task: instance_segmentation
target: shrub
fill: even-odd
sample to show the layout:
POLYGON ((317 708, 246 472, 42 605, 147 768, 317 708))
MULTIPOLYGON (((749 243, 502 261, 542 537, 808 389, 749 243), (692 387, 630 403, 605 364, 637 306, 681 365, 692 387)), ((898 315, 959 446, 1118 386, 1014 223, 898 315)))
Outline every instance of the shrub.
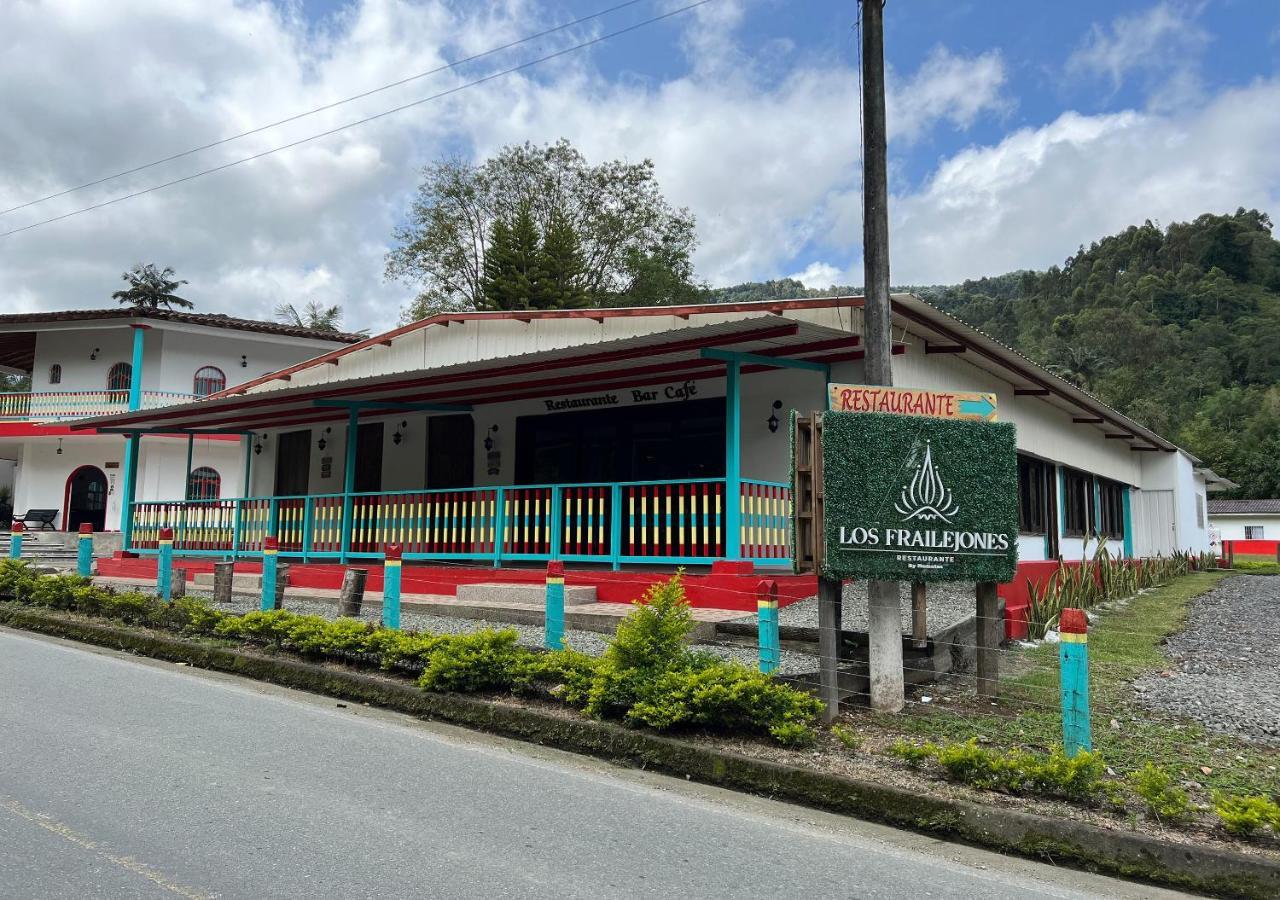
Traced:
POLYGON ((468 692, 508 688, 512 685, 519 656, 528 652, 516 647, 517 633, 513 628, 500 631, 485 629, 474 633, 448 636, 430 655, 429 661, 418 682, 421 689, 433 691, 463 691, 468 692))
POLYGON ((290 630, 299 616, 286 610, 271 610, 269 611, 252 611, 240 616, 228 617, 217 624, 215 631, 219 635, 272 644, 279 648, 288 638, 290 630))
POLYGON ((290 647, 304 654, 317 655, 361 654, 366 652, 366 641, 373 627, 362 621, 351 618, 342 618, 332 621, 319 616, 292 615, 287 628, 287 642, 290 647))
POLYGON ((518 692, 528 692, 541 689, 571 705, 580 706, 585 704, 599 663, 598 659, 568 648, 540 653, 531 652, 518 659, 513 671, 512 686, 518 692))
POLYGON ((821 701, 809 694, 790 687, 767 675, 740 665, 716 661, 703 663, 702 667, 667 671, 646 685, 643 695, 626 714, 626 718, 659 729, 685 725, 709 726, 720 730, 767 733, 784 744, 811 744, 816 736, 810 723, 823 708, 821 701))
POLYGON ((916 767, 934 759, 953 780, 981 789, 1063 798, 1077 801, 1091 799, 1103 790, 1106 765, 1098 754, 1080 750, 1074 757, 1068 757, 1060 747, 1045 756, 1018 749, 1002 751, 980 747, 974 737, 965 742, 942 747, 927 743, 919 746, 899 739, 888 751, 916 767))
POLYGON ((898 739, 888 749, 889 753, 902 759, 913 767, 919 767, 928 761, 936 758, 939 748, 932 743, 918 744, 902 739, 898 739))
POLYGON ((1171 776, 1160 768, 1149 762, 1142 769, 1130 775, 1129 780, 1135 792, 1145 803, 1148 813, 1159 821, 1174 823, 1186 822, 1193 817, 1193 810, 1186 792, 1175 785, 1171 776))
POLYGON ((119 619, 128 624, 151 624, 155 610, 158 605, 154 599, 136 592, 127 592, 112 595, 104 604, 104 611, 108 616, 119 619))
POLYGON ((1091 799, 1102 789, 1106 766, 1101 757, 1095 752, 1081 750, 1069 758, 1062 748, 1055 748, 1046 756, 1041 757, 1033 754, 1016 754, 1024 779, 1022 790, 1042 795, 1080 801, 1091 799))
POLYGON ((68 610, 74 607, 75 590, 89 585, 89 580, 78 576, 58 576, 37 577, 29 593, 29 602, 37 605, 60 610, 68 610))
POLYGON ((380 628, 368 633, 364 640, 364 652, 379 657, 383 668, 388 670, 400 665, 424 668, 432 652, 443 643, 447 641, 446 637, 429 633, 407 632, 384 628, 380 628))
POLYGON ((1245 837, 1251 836, 1265 826, 1269 825, 1280 834, 1280 804, 1265 796, 1246 796, 1215 794, 1213 808, 1226 830, 1234 835, 1245 837))
POLYGON ((837 724, 833 724, 830 729, 832 735, 836 737, 842 745, 851 750, 855 750, 860 749, 863 743, 863 738, 851 728, 837 724))
POLYGON ((0 597, 26 602, 38 576, 33 572, 28 564, 19 560, 4 559, 0 561, 0 597))
POLYGON ((1014 792, 1021 788, 1024 780, 1020 759, 1014 759, 994 751, 989 751, 977 745, 976 738, 941 748, 936 751, 936 759, 951 778, 978 788, 1014 792))

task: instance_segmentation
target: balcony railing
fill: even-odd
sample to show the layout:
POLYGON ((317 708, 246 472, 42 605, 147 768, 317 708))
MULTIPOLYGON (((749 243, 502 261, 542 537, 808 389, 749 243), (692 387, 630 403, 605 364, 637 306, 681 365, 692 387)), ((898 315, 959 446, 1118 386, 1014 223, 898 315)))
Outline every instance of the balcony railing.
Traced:
MULTIPOLYGON (((128 411, 129 391, 96 390, 92 391, 66 391, 50 392, 0 393, 0 421, 47 421, 68 420, 128 411)), ((195 399, 194 395, 182 393, 161 391, 143 391, 141 397, 142 409, 151 409, 195 399)))
MULTIPOLYGON (((733 556, 726 541, 726 479, 486 487, 465 489, 141 502, 134 503, 131 550, 156 550, 161 527, 174 529, 174 549, 182 554, 230 557, 260 556, 265 536, 276 535, 281 554, 317 561, 380 558, 388 543, 401 543, 404 559, 490 562, 560 560, 622 564, 697 564, 733 556)), ((790 488, 780 483, 743 479, 737 502, 740 510, 739 557, 789 566, 790 488)))

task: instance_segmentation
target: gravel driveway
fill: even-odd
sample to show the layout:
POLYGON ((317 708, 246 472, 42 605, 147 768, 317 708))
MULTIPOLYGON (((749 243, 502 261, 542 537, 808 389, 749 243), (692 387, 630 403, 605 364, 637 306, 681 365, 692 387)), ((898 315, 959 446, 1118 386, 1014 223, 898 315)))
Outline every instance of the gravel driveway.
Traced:
POLYGON ((1192 600, 1185 629, 1169 638, 1165 648, 1176 664, 1167 673, 1145 676, 1134 683, 1141 703, 1146 707, 1194 719, 1212 730, 1280 744, 1280 577, 1238 576, 1224 580, 1215 590, 1192 600))
MULTIPOLYGON (((930 584, 926 590, 927 608, 926 620, 929 634, 935 634, 967 618, 976 614, 975 583, 950 582, 930 584)), ((842 628, 851 631, 866 631, 868 627, 868 603, 866 582, 848 582, 843 587, 842 628)), ((781 608, 779 612, 779 624, 785 626, 818 627, 818 608, 816 596, 781 608)), ((911 634, 912 622, 910 585, 904 583, 901 589, 901 626, 903 634, 911 634)), ((752 614, 733 621, 756 623, 757 616, 752 614)))

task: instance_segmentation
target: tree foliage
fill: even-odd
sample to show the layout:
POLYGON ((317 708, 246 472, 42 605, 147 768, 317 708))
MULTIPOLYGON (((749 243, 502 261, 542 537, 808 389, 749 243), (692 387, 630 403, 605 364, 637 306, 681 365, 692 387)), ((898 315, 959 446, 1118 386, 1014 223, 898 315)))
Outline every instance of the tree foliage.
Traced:
POLYGON ((194 308, 194 303, 179 296, 174 292, 181 286, 189 282, 175 278, 175 270, 171 267, 165 267, 162 271, 154 264, 137 264, 129 271, 122 273, 122 279, 129 285, 127 289, 113 292, 112 297, 122 305, 131 305, 136 308, 153 309, 178 307, 183 308, 194 308))
POLYGON ((459 159, 445 159, 426 167, 406 224, 394 233, 399 245, 387 254, 386 275, 417 286, 421 293, 404 313, 407 320, 442 311, 493 308, 485 286, 495 287, 496 271, 485 263, 495 239, 516 238, 515 224, 524 206, 546 253, 554 253, 558 271, 549 275, 552 293, 522 300, 530 307, 542 304, 624 305, 683 302, 703 290, 694 283, 691 256, 696 240, 693 216, 685 209, 673 209, 660 192, 651 160, 633 163, 616 159, 593 166, 565 139, 549 145, 510 145, 480 165, 459 159))
MULTIPOLYGON (((277 305, 274 312, 277 321, 287 325, 321 332, 338 333, 342 331, 341 327, 343 312, 341 305, 337 304, 325 306, 315 300, 307 302, 300 311, 293 303, 284 302, 277 305)), ((362 330, 356 334, 364 334, 368 330, 362 330)))
POLYGON ((1271 236, 1272 223, 1263 212, 1242 209, 1231 215, 1207 215, 1162 229, 1149 221, 1098 241, 1045 272, 1020 272, 921 291, 927 298, 1082 386, 1134 419, 1177 441, 1221 474, 1239 483, 1242 497, 1280 497, 1280 243, 1271 236))

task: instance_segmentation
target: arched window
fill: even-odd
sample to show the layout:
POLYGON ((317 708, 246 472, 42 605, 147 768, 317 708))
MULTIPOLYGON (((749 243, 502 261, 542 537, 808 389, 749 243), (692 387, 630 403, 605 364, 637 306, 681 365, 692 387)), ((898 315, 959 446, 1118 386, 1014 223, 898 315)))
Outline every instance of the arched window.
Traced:
POLYGON ((200 467, 195 469, 190 473, 187 491, 190 500, 208 500, 219 499, 221 492, 221 479, 219 473, 211 467, 200 467))
POLYGON ((205 397, 224 390, 226 386, 226 377, 222 370, 213 366, 205 366, 196 371, 194 378, 194 388, 193 393, 198 397, 205 397))
POLYGON ((113 365, 109 371, 107 382, 107 391, 118 392, 124 392, 129 390, 132 378, 132 368, 130 363, 120 362, 113 365))
POLYGON ((49 384, 60 384, 62 379, 62 368, 60 364, 54 364, 50 366, 49 373, 49 384))

